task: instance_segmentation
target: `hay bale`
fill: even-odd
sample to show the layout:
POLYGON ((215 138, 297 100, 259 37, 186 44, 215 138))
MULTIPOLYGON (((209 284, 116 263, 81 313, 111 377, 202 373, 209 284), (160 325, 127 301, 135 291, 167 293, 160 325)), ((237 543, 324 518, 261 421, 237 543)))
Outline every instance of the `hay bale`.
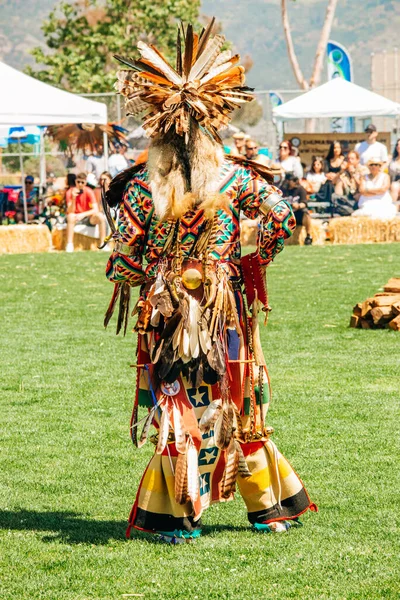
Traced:
POLYGON ((31 225, 22 224, 18 225, 12 225, 0 226, 0 254, 15 254, 28 253, 49 252, 52 248, 52 243, 50 231, 46 225, 31 225))
MULTIPOLYGON (((326 231, 320 221, 313 219, 311 223, 311 236, 313 240, 313 245, 324 245, 326 240, 326 231)), ((306 232, 304 226, 297 226, 292 236, 285 241, 285 245, 304 245, 304 241, 306 236, 306 232)))
MULTIPOLYGON (((74 251, 93 250, 97 250, 99 243, 99 239, 91 237, 75 232, 74 235, 74 251)), ((66 237, 66 228, 55 228, 52 232, 52 241, 54 249, 59 251, 63 251, 65 250, 67 238, 66 237)))
POLYGON ((400 218, 396 218, 388 220, 374 219, 367 217, 338 217, 330 220, 328 228, 328 235, 332 244, 353 244, 366 243, 389 242, 400 242, 400 218))

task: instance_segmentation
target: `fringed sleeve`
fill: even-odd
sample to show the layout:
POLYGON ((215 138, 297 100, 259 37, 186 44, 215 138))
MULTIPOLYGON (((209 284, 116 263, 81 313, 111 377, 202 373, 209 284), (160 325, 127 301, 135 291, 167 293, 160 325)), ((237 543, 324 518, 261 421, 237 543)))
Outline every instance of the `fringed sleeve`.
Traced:
POLYGON ((118 235, 115 239, 115 248, 109 259, 106 269, 106 276, 111 282, 118 283, 126 282, 131 286, 141 285, 145 280, 145 275, 142 265, 142 261, 144 250, 146 229, 150 208, 149 195, 145 193, 146 189, 145 184, 138 178, 134 178, 124 193, 122 202, 120 206, 118 224, 118 235))
POLYGON ((285 239, 291 236, 296 226, 294 215, 288 204, 282 199, 280 190, 269 184, 249 168, 241 168, 239 175, 242 184, 238 191, 240 209, 247 218, 254 219, 261 217, 258 238, 258 247, 260 258, 260 263, 265 267, 283 248, 285 239))

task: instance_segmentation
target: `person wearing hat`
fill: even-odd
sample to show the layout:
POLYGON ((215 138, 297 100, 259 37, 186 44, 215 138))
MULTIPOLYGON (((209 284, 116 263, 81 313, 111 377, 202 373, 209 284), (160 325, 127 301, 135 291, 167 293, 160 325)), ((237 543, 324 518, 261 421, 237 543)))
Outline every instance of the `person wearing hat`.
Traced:
POLYGON ((355 146, 355 149, 358 153, 360 157, 360 165, 366 165, 371 158, 378 158, 383 163, 388 163, 388 152, 386 146, 380 142, 377 141, 378 134, 376 126, 370 123, 365 129, 366 139, 355 146))
POLYGON ((390 179, 388 175, 381 170, 384 163, 379 156, 370 158, 367 163, 369 171, 361 180, 359 187, 360 197, 358 203, 359 209, 354 211, 352 216, 367 216, 372 218, 387 219, 396 217, 397 209, 389 192, 390 184, 390 179))
MULTIPOLYGON (((38 191, 34 184, 34 177, 31 175, 27 175, 24 181, 25 193, 27 205, 27 210, 28 222, 33 221, 38 215, 38 191)), ((16 211, 15 220, 17 224, 25 222, 24 208, 23 195, 23 191, 21 190, 18 196, 18 201, 16 204, 16 211)))
POLYGON ((245 150, 246 134, 243 132, 239 131, 232 136, 234 141, 234 146, 231 151, 232 156, 244 156, 245 154, 245 150))

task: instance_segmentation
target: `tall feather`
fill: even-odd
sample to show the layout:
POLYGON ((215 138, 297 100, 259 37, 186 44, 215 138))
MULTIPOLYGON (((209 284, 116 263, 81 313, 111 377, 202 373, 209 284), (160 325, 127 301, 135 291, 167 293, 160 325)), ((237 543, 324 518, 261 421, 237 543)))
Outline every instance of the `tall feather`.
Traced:
POLYGON ((198 56, 199 58, 205 49, 210 37, 212 33, 215 22, 215 17, 213 17, 210 21, 206 28, 207 29, 203 29, 200 35, 199 42, 198 52, 198 56))
POLYGON ((184 65, 183 72, 186 80, 188 79, 192 64, 193 48, 193 26, 190 24, 188 24, 186 34, 185 48, 184 61, 184 65))
POLYGON ((143 58, 151 63, 153 67, 163 73, 168 80, 176 85, 182 85, 182 79, 170 65, 153 49, 148 45, 142 41, 139 41, 137 46, 143 58))
POLYGON ((176 68, 177 73, 181 76, 182 76, 182 67, 183 69, 182 60, 182 53, 181 34, 180 30, 178 27, 177 37, 177 41, 176 45, 177 47, 176 68))
POLYGON ((162 454, 166 446, 168 441, 169 431, 169 425, 168 406, 166 405, 163 410, 161 416, 158 437, 158 441, 156 449, 156 454, 162 454))
POLYGON ((217 35, 209 41, 203 53, 199 57, 191 69, 189 75, 190 80, 197 79, 201 78, 203 74, 207 72, 208 68, 212 65, 225 41, 225 36, 217 35))
POLYGON ((182 505, 187 502, 187 454, 186 452, 182 454, 179 454, 175 465, 175 500, 178 504, 182 505))

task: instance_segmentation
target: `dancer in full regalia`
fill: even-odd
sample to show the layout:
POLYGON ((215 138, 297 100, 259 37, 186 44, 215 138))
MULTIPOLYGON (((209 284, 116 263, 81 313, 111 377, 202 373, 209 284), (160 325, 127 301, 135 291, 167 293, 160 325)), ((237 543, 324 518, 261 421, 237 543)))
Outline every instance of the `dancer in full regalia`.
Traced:
POLYGON ((237 485, 247 506, 248 518, 255 530, 286 531, 308 509, 316 510, 298 476, 270 438, 274 429, 266 424, 270 393, 268 376, 259 336, 259 312, 269 313, 264 271, 296 227, 292 211, 282 199, 267 168, 240 157, 225 155, 218 131, 228 125, 232 110, 253 99, 250 88, 244 86, 244 70, 239 64, 239 56, 222 49, 226 38, 212 34, 213 22, 198 35, 189 24, 178 31, 176 65, 172 66, 153 45, 138 42, 139 59, 117 57, 127 68, 119 72, 116 88, 126 99, 127 114, 145 113, 142 124, 151 139, 147 163, 129 169, 115 177, 106 196, 108 216, 110 207, 118 209, 117 226, 110 219, 114 249, 107 266, 107 277, 116 287, 105 319, 107 324, 119 299, 118 330, 126 327, 132 287, 139 287, 139 298, 133 310, 138 341, 136 362, 137 386, 131 425, 132 439, 139 448, 149 439, 156 450, 142 477, 129 519, 128 536, 132 527, 161 535, 164 540, 176 543, 200 536, 202 512, 212 503, 232 500, 237 485), (260 221, 256 253, 241 257, 240 234, 241 215, 260 221), (138 407, 148 408, 147 414, 139 420, 138 407))

